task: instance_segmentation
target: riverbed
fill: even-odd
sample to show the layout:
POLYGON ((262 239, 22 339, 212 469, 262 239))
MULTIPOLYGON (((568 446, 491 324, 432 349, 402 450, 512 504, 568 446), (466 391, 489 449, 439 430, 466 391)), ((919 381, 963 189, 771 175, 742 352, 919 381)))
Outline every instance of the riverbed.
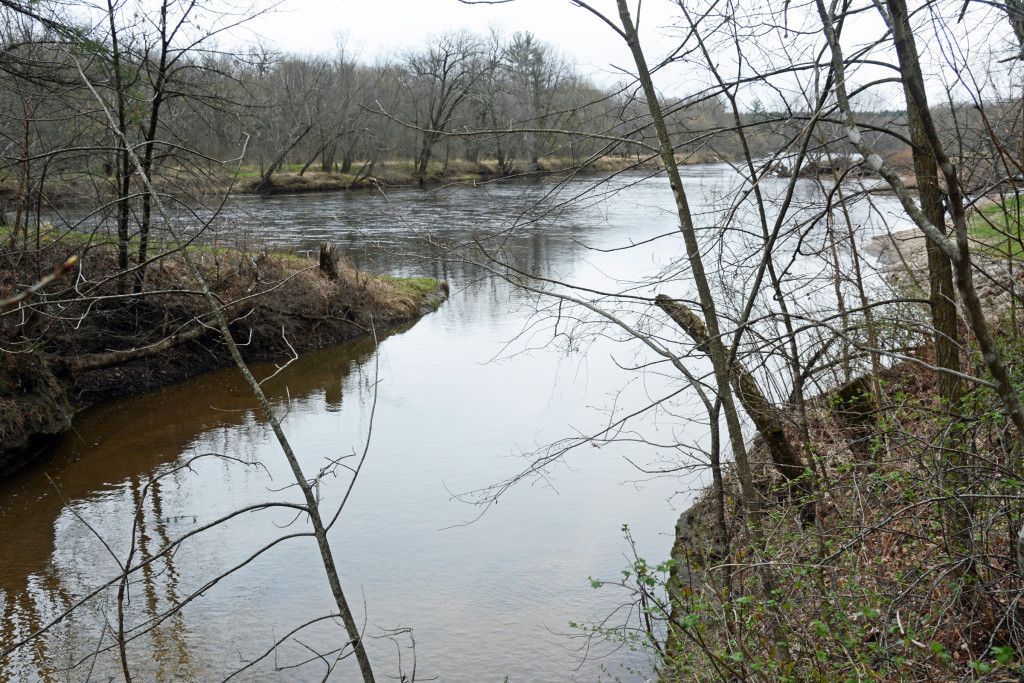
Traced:
MULTIPOLYGON (((208 233, 226 246, 261 244, 313 251, 324 239, 334 242, 363 271, 448 279, 452 296, 439 310, 412 324, 304 355, 267 382, 267 389, 309 477, 326 468, 317 490, 327 509, 340 503, 363 451, 367 457, 331 536, 344 588, 366 633, 377 675, 444 681, 644 680, 650 669, 645 655, 588 628, 633 626, 630 593, 618 587, 592 588, 591 578, 615 581, 633 559, 621 527, 628 525, 638 553, 653 563, 667 559, 676 518, 704 479, 697 448, 708 438, 698 401, 636 344, 507 281, 521 271, 595 290, 687 295, 686 275, 673 269, 684 252, 666 179, 624 174, 595 189, 592 179, 376 192, 236 199, 208 233), (587 440, 538 472, 530 464, 556 444, 592 433, 645 405, 665 401, 608 438, 587 440), (478 244, 513 267, 500 265, 462 247, 478 244), (493 501, 495 486, 524 475, 493 501)), ((150 558, 165 544, 245 505, 299 498, 275 440, 235 370, 206 375, 148 394, 99 405, 76 417, 75 428, 38 462, 0 485, 2 643, 25 637, 113 577, 131 550, 136 560, 150 558)), ((211 581, 276 539, 305 530, 305 519, 284 510, 266 510, 240 516, 183 544, 175 553, 155 559, 130 585, 127 616, 141 632, 126 648, 138 680, 220 680, 266 653, 291 630, 331 610, 330 595, 312 538, 285 540, 221 580, 211 581), (198 591, 203 593, 164 619, 167 608, 198 591)), ((120 671, 110 627, 116 621, 116 590, 107 589, 4 663, 1 680, 104 680, 120 671)), ((345 640, 340 628, 324 621, 306 629, 233 680, 321 681, 330 652, 345 640)), ((686 166, 685 177, 700 214, 739 182, 727 165, 686 166)), ((883 197, 853 212, 864 237, 890 229, 895 200, 883 197)), ((807 260, 805 288, 821 291, 820 267, 807 260)), ((334 678, 353 680, 355 662, 343 661, 334 678)), ((616 311, 639 321, 644 314, 617 300, 616 311)), ((255 370, 265 378, 278 369, 266 363, 255 370)))

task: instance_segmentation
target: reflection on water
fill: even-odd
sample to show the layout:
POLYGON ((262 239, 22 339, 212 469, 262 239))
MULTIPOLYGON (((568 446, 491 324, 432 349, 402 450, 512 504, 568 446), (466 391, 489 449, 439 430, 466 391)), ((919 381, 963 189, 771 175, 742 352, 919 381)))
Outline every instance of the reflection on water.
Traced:
MULTIPOLYGON (((642 554, 654 561, 667 557, 675 516, 696 481, 694 473, 654 478, 634 468, 676 463, 705 436, 692 397, 681 395, 630 425, 623 439, 575 449, 543 476, 520 483, 472 525, 480 510, 452 498, 515 475, 526 465, 522 455, 567 437, 594 432, 613 419, 677 391, 676 379, 655 368, 626 374, 622 366, 643 366, 647 356, 619 338, 534 319, 530 297, 444 251, 478 236, 516 259, 521 268, 593 287, 632 286, 646 293, 682 252, 678 241, 657 240, 637 250, 608 251, 675 231, 665 180, 622 176, 599 193, 578 180, 549 198, 550 185, 503 184, 430 194, 413 191, 238 199, 230 219, 257 229, 227 232, 304 248, 331 238, 365 269, 434 275, 450 280, 453 296, 437 313, 381 336, 379 348, 370 337, 305 355, 265 385, 309 477, 336 463, 318 486, 325 507, 338 505, 350 479, 348 471, 372 430, 368 460, 331 536, 343 584, 365 628, 379 680, 415 669, 420 680, 593 680, 610 675, 643 680, 619 667, 645 663, 627 651, 596 648, 579 670, 579 641, 562 637, 571 621, 600 620, 625 601, 627 596, 591 589, 588 577, 616 577, 627 561, 619 528, 628 522, 642 554), (413 627, 415 653, 409 636, 392 630, 413 627)), ((311 538, 276 539, 305 532, 304 520, 283 508, 256 508, 161 553, 170 543, 241 507, 300 500, 273 437, 235 371, 223 371, 88 410, 52 453, 0 486, 2 641, 7 646, 51 622, 92 592, 96 594, 49 632, 5 660, 0 680, 106 680, 121 670, 114 644, 119 568, 128 556, 147 564, 128 583, 125 604, 129 660, 138 680, 217 680, 259 658, 291 630, 332 610, 329 592, 311 538)), ((330 621, 313 624, 240 676, 242 680, 322 680, 325 664, 312 653, 329 652, 345 640, 340 627, 330 621)), ((714 197, 736 180, 724 166, 687 168, 694 196, 714 197)), ((336 678, 350 681, 355 663, 345 661, 336 678)), ((669 273, 681 294, 686 274, 669 273)), ((277 368, 263 364, 256 372, 267 377, 277 368)))
MULTIPOLYGON (((215 505, 208 501, 194 509, 167 502, 168 494, 175 501, 188 486, 189 470, 173 471, 185 461, 206 451, 198 445, 212 435, 258 434, 263 428, 254 417, 256 402, 237 372, 221 372, 195 378, 169 388, 98 406, 79 416, 75 430, 47 457, 19 476, 0 483, 0 517, 6 530, 15 531, 0 548, 0 588, 5 614, 0 631, 5 645, 25 637, 73 602, 66 571, 81 572, 90 563, 99 571, 87 581, 115 576, 134 536, 138 561, 145 563, 183 532, 200 525, 215 505), (63 570, 53 565, 55 557, 70 552, 71 566, 63 570), (134 533, 124 525, 136 524, 134 533)), ((374 350, 373 338, 364 338, 333 349, 308 354, 289 366, 287 375, 273 378, 264 385, 268 398, 284 412, 322 396, 324 410, 338 412, 343 404, 342 387, 351 373, 364 365, 374 350)), ((133 586, 135 608, 148 619, 156 619, 180 600, 179 585, 192 570, 179 571, 181 551, 144 565, 133 586)), ((135 648, 148 652, 157 668, 145 674, 164 681, 189 668, 188 630, 181 612, 162 622, 135 648)), ((81 647, 101 647, 102 627, 78 616, 61 632, 66 638, 38 640, 35 662, 49 677, 88 652, 81 647), (84 644, 67 638, 78 629, 95 632, 97 642, 84 644)), ((254 476, 240 466, 196 460, 190 468, 212 477, 254 476)), ((111 594, 104 594, 92 610, 111 610, 111 594)), ((411 328, 410 323, 379 334, 380 341, 411 328)), ((257 377, 276 371, 272 363, 254 366, 257 377)), ((247 447, 228 446, 221 452, 244 456, 247 447)), ((25 675, 25 669, 7 668, 11 681, 25 675)))

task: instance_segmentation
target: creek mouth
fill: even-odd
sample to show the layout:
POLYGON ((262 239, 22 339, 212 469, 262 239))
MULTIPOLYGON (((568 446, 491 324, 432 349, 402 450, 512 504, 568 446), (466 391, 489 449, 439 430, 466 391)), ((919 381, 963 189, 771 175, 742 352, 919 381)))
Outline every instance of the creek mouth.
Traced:
MULTIPOLYGON (((616 578, 629 561, 620 528, 629 523, 640 554, 655 563, 668 557, 676 518, 702 483, 699 469, 658 477, 638 471, 630 461, 652 470, 681 458, 673 443, 701 444, 707 431, 687 419, 693 407, 681 401, 673 411, 634 425, 640 438, 574 450, 540 477, 516 484, 478 520, 481 509, 452 498, 516 476, 547 445, 606 426, 610 410, 627 411, 679 389, 673 377, 648 372, 629 382, 622 369, 635 351, 608 337, 574 338, 568 350, 551 326, 533 325, 536 301, 519 290, 429 246, 466 244, 477 230, 501 231, 523 213, 543 219, 508 234, 524 270, 594 286, 659 272, 679 254, 663 247, 611 252, 674 230, 671 194, 664 179, 623 176, 596 197, 586 183, 568 184, 563 192, 583 201, 539 203, 550 187, 509 183, 448 193, 397 192, 386 199, 366 193, 240 199, 238 210, 260 216, 261 234, 301 251, 331 238, 361 269, 449 281, 452 297, 435 312, 392 332, 376 346, 367 337, 305 354, 266 385, 307 471, 317 471, 325 460, 362 452, 372 424, 368 459, 332 537, 343 584, 372 634, 412 626, 417 648, 376 637, 369 645, 381 678, 398 674, 396 651, 416 658, 418 676, 446 681, 598 679, 604 668, 626 680, 642 681, 643 657, 595 642, 580 670, 580 634, 568 622, 599 622, 627 602, 629 596, 592 588, 587 577, 616 578)), ((0 527, 9 539, 0 556, 3 642, 13 642, 117 572, 116 563, 95 536, 99 534, 123 557, 136 507, 141 504, 144 554, 236 507, 293 495, 276 444, 236 372, 226 369, 140 395, 106 402, 83 411, 52 451, 0 484, 0 527), (207 452, 236 459, 202 458, 142 498, 150 478, 207 452)), ((146 680, 221 679, 244 658, 255 658, 287 630, 323 613, 328 594, 314 549, 300 540, 288 542, 217 585, 128 649, 146 680)), ((295 528, 293 515, 267 513, 238 520, 160 562, 133 587, 132 618, 142 622, 270 540, 295 528)), ((104 593, 34 646, 6 662, 0 680, 62 680, 64 663, 96 649, 113 596, 104 593)), ((685 168, 694 191, 731 181, 726 166, 685 168)), ((275 671, 272 663, 253 673, 265 680, 320 680, 313 668, 275 671)), ((303 642, 319 648, 337 640, 337 630, 312 630, 303 642)), ((322 486, 326 502, 335 501, 347 482, 341 477, 322 486)), ((309 653, 294 643, 280 653, 279 666, 309 653)), ((96 674, 119 670, 114 653, 104 652, 96 674)), ((276 370, 272 364, 256 366, 263 377, 276 370)))
MULTIPOLYGON (((48 438, 70 429, 74 413, 96 403, 141 392, 234 364, 180 255, 172 251, 154 261, 146 271, 146 290, 134 298, 119 278, 114 246, 79 242, 66 237, 44 245, 39 271, 50 272, 71 254, 79 258, 76 269, 60 282, 16 326, 3 319, 12 350, 0 357, 0 475, 9 474, 38 454, 48 438)), ((343 263, 327 274, 305 260, 285 255, 199 248, 195 257, 231 325, 232 334, 246 361, 293 357, 299 352, 337 343, 416 318, 437 308, 448 295, 448 284, 427 278, 391 278, 369 275, 343 263)), ((4 262, 16 262, 15 253, 4 262)))

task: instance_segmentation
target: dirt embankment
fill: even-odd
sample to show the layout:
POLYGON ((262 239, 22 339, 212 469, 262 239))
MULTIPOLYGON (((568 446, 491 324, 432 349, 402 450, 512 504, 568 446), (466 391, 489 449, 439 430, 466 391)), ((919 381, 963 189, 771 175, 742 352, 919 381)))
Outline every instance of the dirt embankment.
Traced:
MULTIPOLYGON (((756 440, 749 452, 762 522, 760 535, 754 535, 734 470, 725 467, 722 507, 711 487, 701 491, 678 521, 668 588, 672 597, 670 630, 658 679, 664 683, 695 680, 739 680, 1018 681, 1023 673, 1019 598, 1023 560, 1018 564, 1017 538, 1020 530, 1019 441, 988 389, 967 385, 954 427, 937 393, 935 373, 911 361, 886 369, 880 378, 883 403, 844 413, 844 387, 806 402, 810 439, 804 451, 814 454, 814 524, 802 523, 799 506, 756 440), (953 526, 950 515, 966 509, 964 527, 953 526), (779 657, 778 642, 787 644, 786 660, 779 657), (975 676, 977 670, 992 672, 993 676, 975 676)), ((929 348, 909 353, 933 364, 929 348)), ((1014 341, 1014 362, 1020 359, 1021 345, 1014 341)))
MULTIPOLYGON (((665 683, 694 680, 863 680, 908 681, 1022 680, 1024 665, 1019 599, 1024 566, 1024 534, 1021 530, 1021 442, 984 373, 983 359, 964 328, 960 377, 978 376, 979 383, 963 382, 955 405, 939 396, 933 351, 925 336, 916 340, 918 347, 898 349, 904 360, 882 369, 876 386, 865 376, 804 402, 802 418, 789 406, 789 438, 800 444, 813 488, 806 498, 780 476, 759 438, 748 449, 757 501, 745 501, 733 466, 723 467, 723 489, 703 488, 677 522, 667 585, 672 616, 658 678, 665 683), (758 532, 748 510, 759 509, 758 532), (813 523, 801 514, 813 505, 813 523), (806 419, 806 431, 798 430, 798 419, 806 419)), ((979 243, 975 281, 989 314, 1000 321, 993 327, 1015 382, 1023 380, 1024 336, 1004 315, 1013 282, 1020 293, 1020 265, 983 252, 979 243)), ((918 230, 880 236, 865 249, 895 287, 926 300, 928 288, 926 243, 918 230)))
MULTIPOLYGON (((425 178, 425 183, 432 186, 456 183, 483 183, 500 179, 531 178, 570 173, 605 174, 628 170, 662 168, 658 158, 640 159, 633 157, 605 156, 582 165, 570 159, 541 159, 535 167, 512 166, 502 169, 497 162, 490 160, 478 162, 456 161, 446 164, 432 164, 425 178)), ((414 186, 419 182, 411 163, 387 162, 375 165, 372 169, 354 169, 349 173, 310 171, 304 173, 286 172, 277 173, 264 183, 259 177, 246 178, 235 184, 240 192, 255 194, 298 194, 372 188, 414 186)), ((712 153, 703 152, 699 154, 680 155, 677 160, 682 164, 717 163, 724 159, 712 153)))
MULTIPOLYGON (((196 285, 190 278, 180 254, 171 253, 151 263, 140 291, 135 293, 135 277, 116 278, 116 253, 110 245, 63 247, 58 243, 31 260, 25 253, 0 248, 0 285, 7 291, 20 291, 75 250, 82 255, 77 270, 41 294, 0 316, 0 477, 34 457, 51 435, 68 430, 73 413, 97 402, 145 391, 215 369, 231 366, 232 361, 196 285)), ((226 313, 246 361, 288 357, 297 352, 327 346, 418 317, 437 308, 447 298, 448 284, 427 278, 392 278, 361 273, 341 263, 333 280, 307 258, 292 255, 196 249, 204 276, 226 313)))

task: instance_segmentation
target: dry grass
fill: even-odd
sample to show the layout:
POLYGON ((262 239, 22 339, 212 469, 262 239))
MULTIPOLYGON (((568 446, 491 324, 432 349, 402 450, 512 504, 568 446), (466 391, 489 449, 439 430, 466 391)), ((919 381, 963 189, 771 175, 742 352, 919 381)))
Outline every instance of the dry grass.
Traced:
MULTIPOLYGON (((61 418, 69 401, 77 408, 106 398, 133 393, 230 364, 230 358, 216 333, 209 311, 179 252, 169 252, 149 264, 141 291, 135 293, 136 274, 119 274, 114 244, 66 238, 46 244, 40 253, 0 247, 0 290, 20 292, 74 251, 80 255, 79 270, 0 318, 3 345, 0 354, 0 443, 8 447, 61 418)), ((204 278, 232 322, 232 331, 248 361, 287 356, 297 351, 321 347, 365 334, 373 329, 404 321, 437 307, 447 286, 427 278, 395 279, 361 273, 343 263, 337 280, 330 280, 308 259, 289 254, 207 248, 194 248, 204 278)))

